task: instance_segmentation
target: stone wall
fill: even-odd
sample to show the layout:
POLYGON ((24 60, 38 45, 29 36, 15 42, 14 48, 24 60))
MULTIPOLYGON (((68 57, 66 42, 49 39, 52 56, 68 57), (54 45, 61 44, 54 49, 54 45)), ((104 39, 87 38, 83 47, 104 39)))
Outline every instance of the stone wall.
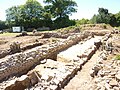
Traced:
POLYGON ((52 32, 53 33, 48 32, 47 34, 47 32, 43 33, 39 32, 37 32, 33 34, 29 34, 29 36, 42 36, 42 38, 48 38, 52 37, 57 38, 65 38, 65 40, 68 36, 69 38, 69 34, 58 33, 52 32))
POLYGON ((50 44, 36 47, 30 50, 27 50, 27 51, 14 54, 1 59, 0 60, 0 82, 3 79, 10 77, 8 76, 12 76, 14 75, 26 73, 27 71, 37 64, 42 60, 45 59, 50 58, 50 57, 53 53, 57 53, 68 48, 73 45, 78 43, 81 40, 88 37, 90 35, 88 34, 77 34, 69 37, 67 37, 69 38, 65 40, 60 42, 61 41, 59 41, 55 43, 50 44))
POLYGON ((5 90, 12 90, 19 89, 20 85, 23 89, 22 90, 26 88, 36 89, 43 90, 60 90, 68 83, 70 79, 74 77, 74 76, 80 69, 85 62, 94 54, 97 49, 97 47, 94 42, 99 43, 100 41, 101 40, 97 39, 94 38, 86 41, 81 45, 78 45, 81 43, 76 44, 69 48, 64 51, 60 52, 61 53, 56 56, 58 56, 65 60, 63 62, 57 58, 57 60, 58 61, 56 61, 49 59, 44 59, 44 60, 40 62, 42 63, 38 65, 33 69, 26 74, 28 75, 24 75, 20 77, 16 80, 15 79, 13 84, 7 85, 5 90), (73 55, 71 56, 73 57, 67 56, 70 58, 66 58, 66 55, 73 55), (80 53, 78 52, 82 49, 82 52, 80 53), (65 61, 69 61, 70 59, 70 62, 65 62, 65 61), (71 53, 70 50, 74 51, 71 53), (30 87, 30 85, 33 86, 35 87, 30 87), (84 47, 87 47, 83 49, 82 48, 84 47), (74 55, 71 54, 73 54, 74 53, 74 55), (67 53, 69 54, 66 54, 67 53), (86 57, 83 57, 84 56, 86 57))
MULTIPOLYGON (((28 49, 34 48, 34 47, 43 45, 43 43, 39 42, 31 44, 21 47, 20 46, 20 51, 13 52, 16 53, 22 51, 24 51, 28 49)), ((12 54, 14 53, 10 50, 12 49, 3 49, 5 50, 0 50, 0 58, 3 58, 8 55, 12 54)))

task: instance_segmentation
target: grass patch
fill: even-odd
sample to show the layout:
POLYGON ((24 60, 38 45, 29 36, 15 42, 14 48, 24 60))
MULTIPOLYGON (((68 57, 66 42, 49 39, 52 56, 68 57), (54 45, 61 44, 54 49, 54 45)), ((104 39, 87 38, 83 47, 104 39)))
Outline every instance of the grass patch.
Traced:
MULTIPOLYGON (((20 34, 22 33, 2 33, 4 34, 0 34, 0 36, 15 36, 20 34)), ((31 34, 33 32, 28 32, 26 33, 31 34)))
POLYGON ((120 26, 116 28, 118 29, 119 30, 120 30, 120 26))
POLYGON ((120 60, 120 55, 116 55, 115 60, 120 60))
POLYGON ((0 34, 0 36, 15 36, 21 34, 19 33, 2 33, 4 34, 0 34))

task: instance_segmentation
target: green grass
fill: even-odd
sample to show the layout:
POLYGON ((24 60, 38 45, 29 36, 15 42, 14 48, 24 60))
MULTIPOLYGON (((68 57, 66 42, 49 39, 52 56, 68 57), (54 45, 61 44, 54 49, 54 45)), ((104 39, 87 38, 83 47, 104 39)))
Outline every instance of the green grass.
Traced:
POLYGON ((118 28, 118 30, 120 30, 120 26, 116 28, 118 28))
POLYGON ((0 36, 15 36, 21 34, 19 33, 2 33, 4 34, 0 34, 0 36))
MULTIPOLYGON (((4 34, 0 34, 0 36, 15 36, 20 34, 22 33, 2 33, 4 34)), ((26 33, 31 34, 33 32, 28 32, 26 33)))
POLYGON ((115 60, 120 60, 120 55, 116 55, 115 60))

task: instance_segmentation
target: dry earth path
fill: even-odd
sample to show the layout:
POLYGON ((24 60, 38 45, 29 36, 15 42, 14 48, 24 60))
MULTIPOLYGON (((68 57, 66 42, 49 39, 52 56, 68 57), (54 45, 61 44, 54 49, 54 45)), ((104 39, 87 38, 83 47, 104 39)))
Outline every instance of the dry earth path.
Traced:
POLYGON ((93 80, 92 79, 89 73, 90 73, 90 71, 94 64, 96 63, 97 59, 97 58, 100 53, 99 51, 95 51, 97 52, 92 56, 90 60, 88 60, 88 61, 77 74, 71 81, 70 79, 70 82, 65 86, 63 90, 90 90, 90 88, 89 88, 91 83, 92 83, 93 80))

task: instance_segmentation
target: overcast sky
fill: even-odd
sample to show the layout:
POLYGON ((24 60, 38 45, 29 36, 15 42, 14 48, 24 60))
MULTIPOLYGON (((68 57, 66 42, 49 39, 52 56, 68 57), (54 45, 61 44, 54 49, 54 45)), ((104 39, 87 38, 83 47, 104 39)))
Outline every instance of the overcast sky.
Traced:
MULTIPOLYGON (((72 19, 80 19, 85 18, 90 19, 93 15, 98 13, 98 8, 102 8, 101 7, 108 9, 110 13, 114 13, 114 14, 119 12, 120 10, 120 0, 74 0, 77 4, 78 5, 77 9, 77 13, 73 13, 72 16, 69 17, 72 19)), ((6 15, 5 10, 11 7, 12 6, 20 5, 25 4, 25 2, 28 0, 0 0, 0 20, 4 20, 6 19, 6 15)), ((36 0, 38 1, 42 4, 40 5, 45 5, 43 4, 43 0, 36 0)))

